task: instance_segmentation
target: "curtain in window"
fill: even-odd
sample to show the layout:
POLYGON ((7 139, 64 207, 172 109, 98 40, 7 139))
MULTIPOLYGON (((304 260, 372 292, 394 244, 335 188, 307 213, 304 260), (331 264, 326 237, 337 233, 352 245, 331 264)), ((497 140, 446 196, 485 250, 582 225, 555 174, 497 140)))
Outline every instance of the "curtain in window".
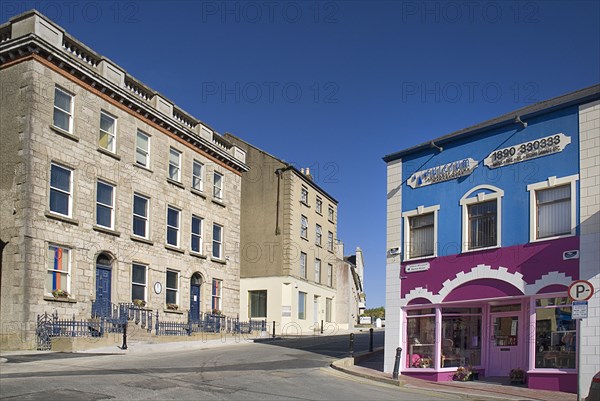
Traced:
POLYGON ((410 256, 411 258, 423 256, 433 255, 434 251, 434 213, 430 213, 422 216, 417 216, 410 218, 410 256))
POLYGON ((567 234, 571 233, 571 198, 570 200, 571 191, 570 184, 558 187, 537 191, 537 209, 538 231, 538 238, 567 234))

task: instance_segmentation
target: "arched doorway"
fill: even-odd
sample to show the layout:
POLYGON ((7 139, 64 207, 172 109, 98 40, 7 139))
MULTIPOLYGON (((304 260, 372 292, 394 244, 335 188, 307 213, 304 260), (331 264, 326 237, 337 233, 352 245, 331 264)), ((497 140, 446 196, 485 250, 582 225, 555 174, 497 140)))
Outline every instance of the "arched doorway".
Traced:
POLYGON ((190 282, 190 319, 193 321, 200 321, 200 307, 202 278, 201 274, 197 272, 192 275, 190 282))
POLYGON ((111 292, 112 258, 108 253, 100 253, 96 260, 96 303, 102 310, 109 308, 111 301, 111 292))

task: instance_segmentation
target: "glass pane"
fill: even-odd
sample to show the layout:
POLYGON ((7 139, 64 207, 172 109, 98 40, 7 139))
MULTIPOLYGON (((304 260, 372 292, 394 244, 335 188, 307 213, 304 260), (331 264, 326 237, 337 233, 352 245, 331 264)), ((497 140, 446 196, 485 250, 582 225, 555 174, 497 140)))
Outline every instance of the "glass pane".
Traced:
POLYGON ((541 307, 559 305, 568 305, 572 304, 568 297, 558 297, 554 298, 547 298, 537 299, 536 301, 536 305, 537 307, 541 307))
POLYGON ((109 133, 114 133, 114 126, 115 120, 111 117, 103 113, 101 113, 100 125, 100 129, 109 133))
POLYGON ((563 307, 557 308, 536 308, 536 353, 535 364, 536 368, 567 369, 576 369, 576 356, 577 352, 576 343, 577 336, 575 320, 572 319, 571 312, 571 307, 563 307))
POLYGON ((177 166, 169 165, 169 178, 173 180, 177 180, 179 179, 178 175, 179 173, 179 169, 177 166))
POLYGON ((196 235, 192 235, 191 240, 191 248, 193 252, 200 252, 200 237, 196 235))
POLYGON ((302 292, 299 292, 298 303, 298 319, 306 319, 306 310, 305 312, 306 306, 306 294, 302 292))
POLYGON ((167 289, 166 292, 166 303, 175 304, 177 303, 176 298, 176 291, 171 290, 167 289))
POLYGON ((512 316, 508 316, 504 317, 498 317, 494 318, 493 325, 493 339, 496 346, 514 346, 518 345, 518 317, 512 316))
POLYGON ((192 217, 192 233, 197 234, 199 235, 201 230, 201 219, 200 219, 196 217, 192 217))
POLYGON ((442 314, 481 314, 483 309, 479 308, 467 308, 453 307, 449 307, 447 308, 442 308, 442 314))
POLYGON ((57 107, 62 110, 70 113, 71 105, 70 107, 71 101, 71 96, 55 88, 55 94, 54 105, 57 107))
POLYGON ((168 211, 167 224, 170 226, 178 228, 179 226, 179 211, 176 210, 168 207, 168 211))
POLYGON ((213 249, 212 254, 213 252, 213 257, 217 258, 221 258, 221 248, 220 243, 216 242, 213 239, 213 249))
POLYGON ((146 282, 146 267, 142 265, 133 264, 132 269, 132 274, 133 278, 132 281, 136 283, 145 284, 146 282))
POLYGON ((146 236, 146 221, 143 219, 134 216, 133 221, 133 233, 136 235, 144 237, 146 236))
POLYGON ((111 218, 112 210, 109 208, 98 204, 96 210, 97 220, 97 224, 106 227, 112 227, 112 223, 111 218))
POLYGON ((136 145, 141 149, 147 152, 148 150, 148 146, 149 138, 145 135, 141 133, 138 132, 137 135, 137 140, 136 145))
POLYGON ((201 164, 197 162, 194 162, 193 167, 193 175, 199 177, 201 176, 201 164))
POLYGON ((536 192, 538 208, 537 214, 538 224, 538 238, 543 238, 551 236, 569 234, 571 231, 571 202, 570 198, 571 192, 570 185, 565 185, 559 187, 542 190, 536 192))
POLYGON ((496 200, 485 202, 468 206, 469 220, 469 248, 472 249, 484 247, 494 246, 497 244, 496 237, 496 214, 497 204, 496 200))
POLYGON ((433 363, 435 356, 435 317, 411 317, 407 319, 407 337, 409 346, 406 367, 411 368, 433 368, 433 363))
POLYGON ((134 284, 132 284, 132 300, 140 299, 141 300, 145 300, 145 287, 140 285, 134 284))
POLYGON ((178 245, 177 236, 177 230, 169 227, 168 229, 167 227, 167 243, 171 245, 176 246, 178 245))
POLYGON ((266 309, 267 305, 266 300, 267 293, 266 289, 261 291, 249 291, 250 303, 250 318, 263 318, 267 316, 266 309))
POLYGON ((178 276, 176 272, 168 271, 167 272, 167 285, 166 283, 167 288, 177 289, 178 288, 177 281, 177 276, 178 276))
POLYGON ((431 308, 426 308, 428 309, 407 310, 407 315, 411 316, 422 315, 435 314, 435 309, 431 308))
POLYGON ((519 304, 512 304, 508 305, 495 305, 491 306, 490 311, 490 312, 494 313, 495 312, 501 312, 520 311, 521 309, 521 305, 519 304))
POLYGON ((136 163, 143 166, 147 166, 147 159, 146 154, 140 151, 141 150, 136 150, 136 163))
POLYGON ((70 131, 70 116, 64 112, 60 110, 55 108, 54 111, 54 116, 53 121, 54 125, 66 131, 70 131))
POLYGON ((179 166, 180 154, 180 153, 172 149, 171 148, 169 159, 170 163, 176 166, 179 166))
POLYGON ((140 196, 134 196, 134 214, 141 216, 146 217, 146 215, 147 199, 139 197, 140 196))
POLYGON ((65 215, 69 215, 69 196, 66 194, 54 190, 50 190, 50 211, 58 213, 65 215))
POLYGON ((102 203, 102 204, 112 206, 113 202, 113 187, 104 183, 100 182, 98 182, 97 187, 97 202, 102 203))
POLYGON ((105 149, 110 149, 109 146, 109 142, 110 136, 106 133, 102 131, 101 131, 99 135, 99 146, 105 149))
POLYGON ((456 316, 454 317, 443 317, 442 322, 442 344, 441 367, 449 367, 481 364, 481 316, 456 316))
POLYGON ((217 225, 213 225, 213 240, 215 240, 221 242, 221 232, 222 228, 221 227, 217 225))
POLYGON ((71 171, 56 165, 51 165, 51 187, 59 189, 66 192, 70 192, 70 183, 71 171))

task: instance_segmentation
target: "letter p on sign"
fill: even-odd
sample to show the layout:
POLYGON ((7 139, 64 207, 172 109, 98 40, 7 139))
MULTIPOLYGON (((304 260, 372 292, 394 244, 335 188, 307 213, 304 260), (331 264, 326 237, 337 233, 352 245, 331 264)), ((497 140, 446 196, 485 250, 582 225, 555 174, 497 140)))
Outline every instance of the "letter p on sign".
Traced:
POLYGON ((584 301, 589 300, 592 296, 594 292, 593 285, 589 281, 583 280, 577 280, 572 283, 569 287, 568 292, 570 298, 575 301, 584 301))

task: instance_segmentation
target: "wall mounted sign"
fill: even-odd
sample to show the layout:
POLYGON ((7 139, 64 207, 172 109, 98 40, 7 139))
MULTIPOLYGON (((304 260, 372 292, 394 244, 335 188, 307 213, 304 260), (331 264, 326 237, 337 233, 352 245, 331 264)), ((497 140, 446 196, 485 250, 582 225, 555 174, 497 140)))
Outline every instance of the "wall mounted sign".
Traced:
POLYGON ((484 159, 484 163, 487 167, 492 169, 516 163, 533 159, 539 157, 556 153, 562 152, 567 145, 571 143, 571 138, 561 133, 508 147, 493 152, 484 159))
POLYGON ((156 294, 160 294, 162 291, 162 284, 159 282, 155 282, 154 286, 154 290, 156 294))
POLYGON ((471 174, 473 170, 477 167, 478 162, 470 158, 466 158, 464 159, 439 166, 433 167, 429 169, 416 172, 408 179, 407 185, 413 188, 421 187, 453 179, 471 174))
POLYGON ((416 272, 429 270, 430 266, 429 262, 423 262, 425 263, 421 263, 409 265, 405 266, 405 273, 411 273, 416 272))
POLYGON ((588 301, 573 301, 572 304, 572 314, 571 318, 574 319, 583 319, 588 317, 588 301))
POLYGON ((282 305, 282 317, 291 317, 291 305, 282 305))

